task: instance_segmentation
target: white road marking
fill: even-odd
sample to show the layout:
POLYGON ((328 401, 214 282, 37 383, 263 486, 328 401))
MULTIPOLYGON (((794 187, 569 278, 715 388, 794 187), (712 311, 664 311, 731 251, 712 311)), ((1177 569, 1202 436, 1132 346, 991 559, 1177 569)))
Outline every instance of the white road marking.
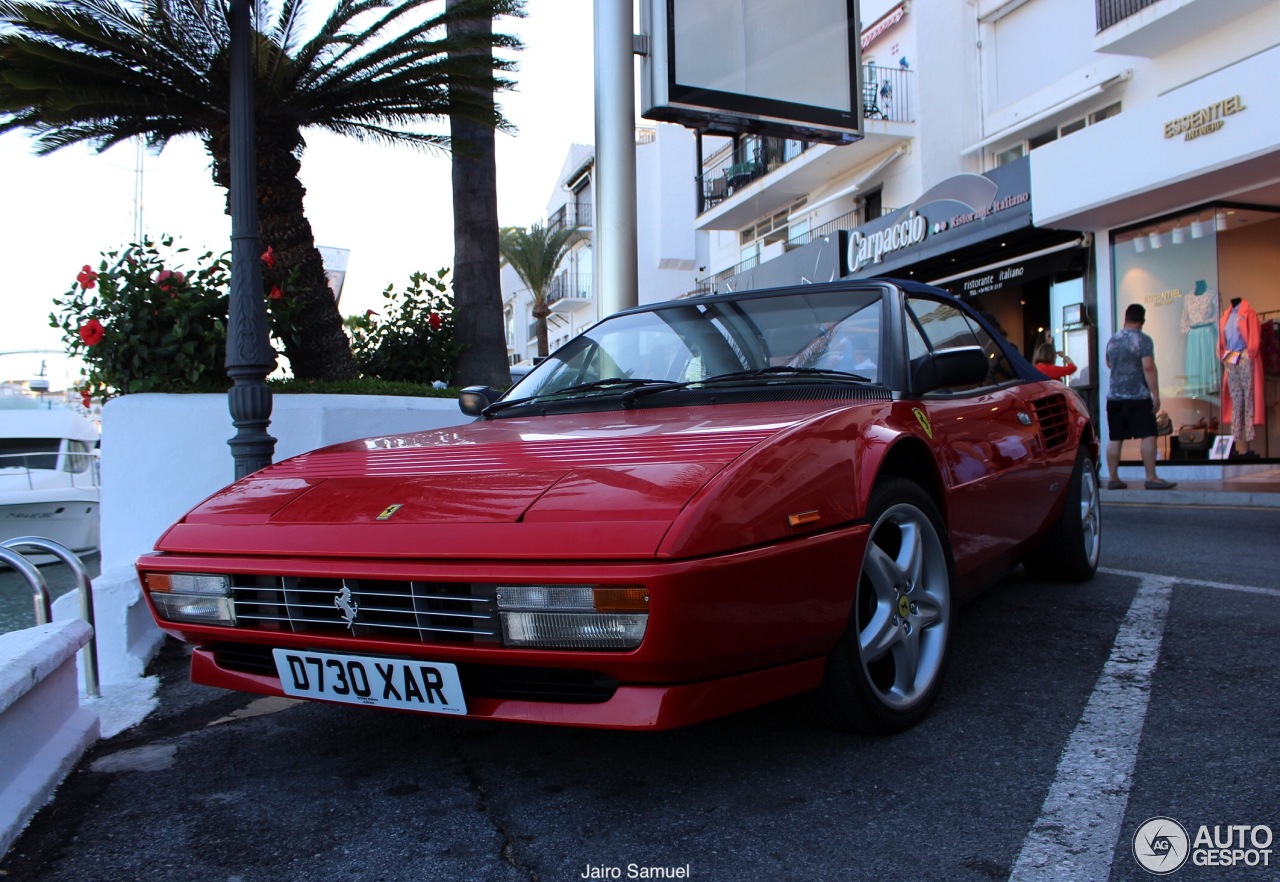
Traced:
POLYGON ((1118 840, 1127 805, 1138 748, 1149 702, 1152 677, 1157 661, 1174 584, 1262 595, 1280 599, 1280 589, 1192 579, 1101 567, 1101 573, 1139 579, 1139 588, 1119 630, 1109 658, 1081 718, 1060 759, 1057 774, 1042 807, 1041 814, 1025 841, 1010 877, 1010 882, 1104 882, 1110 875, 1116 849, 1125 845, 1118 840))
POLYGON ((1104 882, 1108 879, 1130 791, 1131 781, 1149 701, 1152 676, 1157 662, 1173 584, 1180 580, 1148 574, 1139 575, 1140 585, 1117 635, 1113 648, 1084 711, 1060 759, 1057 774, 1042 807, 1041 814, 1025 841, 1010 876, 1010 882, 1104 882))
POLYGON ((1140 579, 1147 578, 1170 578, 1177 584, 1204 587, 1270 596, 1280 599, 1280 589, 1210 581, 1160 576, 1156 574, 1100 567, 1097 571, 1102 573, 1140 579))

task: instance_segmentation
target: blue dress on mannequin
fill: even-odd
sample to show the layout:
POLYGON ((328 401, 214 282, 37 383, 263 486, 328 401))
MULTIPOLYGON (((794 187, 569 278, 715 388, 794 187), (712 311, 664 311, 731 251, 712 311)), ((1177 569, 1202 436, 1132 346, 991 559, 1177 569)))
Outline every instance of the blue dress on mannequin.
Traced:
POLYGON ((1205 280, 1198 280, 1193 293, 1183 298, 1183 311, 1181 323, 1181 330, 1186 339, 1185 366, 1186 394, 1191 397, 1206 398, 1220 393, 1222 372, 1217 355, 1218 326, 1217 322, 1219 297, 1216 289, 1209 288, 1205 280))

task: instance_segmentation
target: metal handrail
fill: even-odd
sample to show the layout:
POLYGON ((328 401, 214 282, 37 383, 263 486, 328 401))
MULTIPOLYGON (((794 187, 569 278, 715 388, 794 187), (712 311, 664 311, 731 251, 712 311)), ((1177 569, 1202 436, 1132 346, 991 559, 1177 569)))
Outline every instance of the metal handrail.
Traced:
POLYGON ((51 597, 47 584, 39 570, 20 553, 7 548, 5 544, 0 544, 0 560, 10 566, 24 578, 32 590, 36 621, 36 625, 46 625, 52 620, 51 605, 51 597))
POLYGON ((99 463, 99 454, 94 451, 72 452, 63 453, 58 451, 38 452, 0 453, 0 470, 6 471, 5 478, 20 474, 25 477, 28 489, 35 489, 34 475, 55 474, 70 475, 70 487, 77 489, 91 489, 100 486, 99 463), (54 463, 47 467, 30 463, 39 458, 54 463))
POLYGON ((76 576, 80 598, 81 616, 93 631, 85 648, 84 659, 86 693, 93 698, 100 697, 98 658, 96 648, 96 630, 92 594, 92 581, 82 561, 71 550, 56 542, 42 537, 28 536, 11 539, 0 544, 0 559, 14 568, 32 587, 38 626, 52 622, 51 600, 48 587, 42 573, 16 549, 35 549, 51 554, 69 567, 76 576))

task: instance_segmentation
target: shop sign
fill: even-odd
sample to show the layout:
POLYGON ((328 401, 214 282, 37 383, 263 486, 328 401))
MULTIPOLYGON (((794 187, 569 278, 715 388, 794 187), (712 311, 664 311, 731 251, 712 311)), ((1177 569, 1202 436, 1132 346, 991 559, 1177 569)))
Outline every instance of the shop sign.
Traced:
POLYGON ((1165 138, 1172 138, 1181 134, 1185 140, 1191 140, 1215 132, 1223 127, 1226 117, 1247 109, 1243 104, 1240 96, 1236 95, 1216 102, 1186 115, 1165 123, 1164 128, 1165 138))
POLYGON ((963 173, 948 178, 929 188, 910 205, 849 231, 847 246, 842 253, 845 263, 842 275, 882 273, 969 247, 1006 233, 1032 227, 1029 158, 1023 158, 983 174, 963 173))
POLYGON ((1065 248, 1047 253, 1030 256, 966 276, 932 283, 949 291, 957 297, 975 297, 1000 291, 1004 289, 1019 286, 1028 281, 1077 267, 1083 258, 1083 248, 1065 248))
POLYGON ((850 232, 847 260, 851 272, 855 272, 869 264, 880 264, 886 255, 923 242, 927 233, 927 220, 915 211, 911 211, 906 218, 876 232, 865 234, 857 230, 850 232))

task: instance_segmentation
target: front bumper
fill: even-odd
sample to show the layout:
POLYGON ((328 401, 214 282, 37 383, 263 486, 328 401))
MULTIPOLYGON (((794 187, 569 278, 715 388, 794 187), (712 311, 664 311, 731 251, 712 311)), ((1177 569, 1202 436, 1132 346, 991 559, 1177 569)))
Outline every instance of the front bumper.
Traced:
POLYGON ((634 563, 517 564, 480 562, 267 559, 153 554, 139 560, 139 572, 191 572, 310 575, 339 573, 345 578, 536 583, 549 580, 564 583, 645 586, 651 598, 648 628, 641 646, 629 651, 579 651, 511 648, 487 644, 378 637, 173 623, 153 612, 162 629, 195 646, 191 677, 198 683, 249 692, 284 695, 270 660, 273 647, 443 662, 458 666, 471 717, 564 725, 636 729, 665 729, 697 722, 816 688, 821 679, 825 656, 840 637, 848 617, 867 528, 856 526, 779 544, 702 560, 634 563))

